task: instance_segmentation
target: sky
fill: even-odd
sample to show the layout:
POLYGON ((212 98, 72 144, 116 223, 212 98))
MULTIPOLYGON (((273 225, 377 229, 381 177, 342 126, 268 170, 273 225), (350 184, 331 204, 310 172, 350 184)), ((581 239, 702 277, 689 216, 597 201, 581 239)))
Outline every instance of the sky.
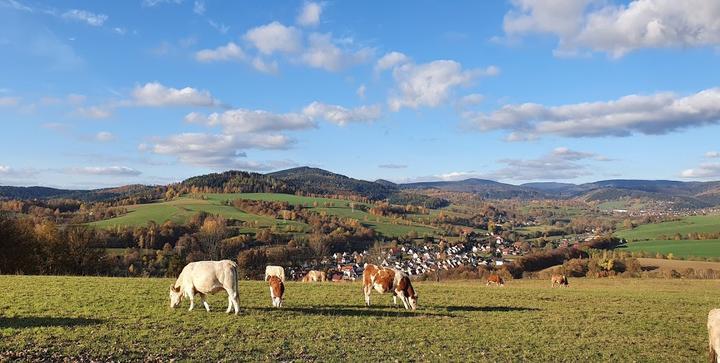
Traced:
POLYGON ((579 183, 608 179, 663 179, 697 181, 720 180, 720 0, 633 0, 389 1, 248 1, 188 0, 69 1, 0 0, 0 185, 38 185, 79 189, 134 184, 168 184, 196 175, 233 169, 264 173, 299 166, 317 167, 360 179, 404 182, 482 178, 517 184, 542 181, 579 183))

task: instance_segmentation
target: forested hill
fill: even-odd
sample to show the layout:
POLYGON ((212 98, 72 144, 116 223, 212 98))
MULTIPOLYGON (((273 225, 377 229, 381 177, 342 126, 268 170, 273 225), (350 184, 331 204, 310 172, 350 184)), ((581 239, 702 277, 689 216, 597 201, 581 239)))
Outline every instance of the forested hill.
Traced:
POLYGON ((305 167, 298 167, 268 174, 267 175, 276 179, 284 181, 295 189, 306 193, 317 194, 358 195, 374 200, 385 199, 398 191, 397 187, 387 185, 363 180, 356 179, 317 168, 305 167))

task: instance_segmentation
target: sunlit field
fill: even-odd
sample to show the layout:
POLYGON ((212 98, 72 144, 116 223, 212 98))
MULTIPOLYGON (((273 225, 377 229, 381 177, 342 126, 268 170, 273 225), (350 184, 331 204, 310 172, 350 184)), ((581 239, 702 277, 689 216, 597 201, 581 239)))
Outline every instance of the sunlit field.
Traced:
POLYGON ((510 281, 504 288, 488 287, 478 281, 462 282, 416 283, 420 305, 418 311, 408 311, 392 306, 392 297, 373 294, 373 308, 365 308, 359 283, 287 284, 285 307, 273 310, 265 282, 240 282, 240 316, 225 315, 226 295, 221 293, 208 299, 213 310, 208 314, 201 307, 190 313, 185 302, 182 309, 172 310, 168 307, 167 291, 172 279, 0 276, 0 359, 60 359, 64 357, 80 357, 104 360, 178 359, 255 361, 259 360, 386 361, 399 360, 448 361, 704 361, 706 357, 706 315, 711 308, 720 306, 720 281, 702 281, 637 279, 572 279, 570 288, 549 288, 549 281, 527 280, 510 281))

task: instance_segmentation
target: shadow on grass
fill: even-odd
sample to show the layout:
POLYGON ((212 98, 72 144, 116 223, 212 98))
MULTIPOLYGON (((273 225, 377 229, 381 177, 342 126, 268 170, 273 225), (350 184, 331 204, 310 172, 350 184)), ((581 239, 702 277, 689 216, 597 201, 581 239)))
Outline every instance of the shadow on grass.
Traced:
POLYGON ((480 312, 502 312, 525 311, 538 311, 542 310, 537 308, 523 307, 497 306, 447 306, 446 309, 450 312, 457 311, 480 312))
POLYGON ((0 317, 0 328, 22 328, 45 327, 69 327, 95 325, 105 322, 99 319, 79 318, 57 317, 0 317))
POLYGON ((422 307, 415 311, 409 311, 401 308, 391 309, 380 307, 372 307, 368 308, 364 306, 356 309, 344 307, 330 306, 320 306, 318 307, 284 307, 280 308, 266 307, 261 307, 247 308, 247 310, 252 310, 265 312, 286 311, 309 315, 336 316, 364 316, 387 317, 453 317, 449 314, 439 313, 432 311, 422 311, 422 307))

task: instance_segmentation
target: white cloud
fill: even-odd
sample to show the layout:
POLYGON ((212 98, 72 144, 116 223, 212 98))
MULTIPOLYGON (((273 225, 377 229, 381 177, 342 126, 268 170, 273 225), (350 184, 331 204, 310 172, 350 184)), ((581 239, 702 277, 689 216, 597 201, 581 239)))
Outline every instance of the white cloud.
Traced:
POLYGON ((616 5, 599 1, 585 0, 513 0, 514 9, 507 13, 504 20, 504 31, 510 37, 533 33, 552 34, 558 38, 559 42, 556 54, 572 54, 581 49, 604 52, 615 58, 621 57, 634 50, 644 48, 675 48, 715 46, 720 44, 720 2, 701 0, 635 0, 625 4, 616 5))
POLYGON ((296 20, 299 25, 304 26, 315 26, 319 23, 322 10, 321 4, 314 2, 306 2, 298 15, 296 20))
POLYGON ((67 102, 72 105, 77 105, 81 104, 85 102, 87 97, 85 95, 77 94, 68 94, 66 97, 67 102))
POLYGON ((284 149, 290 146, 294 141, 284 135, 245 134, 241 135, 194 133, 184 133, 157 140, 153 146, 147 148, 156 154, 174 156, 184 163, 194 165, 218 168, 237 167, 258 170, 272 169, 271 165, 244 161, 242 159, 246 157, 245 149, 284 149))
POLYGON ((407 168, 407 165, 403 164, 382 164, 378 165, 379 168, 390 169, 403 169, 407 168))
POLYGON ((278 52, 287 53, 294 53, 300 51, 302 48, 301 32, 292 26, 288 27, 276 21, 274 22, 248 30, 243 37, 262 53, 268 55, 278 52))
POLYGON ((101 142, 107 142, 115 140, 115 135, 110 132, 104 131, 100 131, 102 132, 98 132, 95 136, 95 140, 101 142))
POLYGON ((246 56, 242 49, 238 45, 233 42, 229 42, 227 45, 218 47, 214 49, 205 49, 197 52, 195 55, 196 60, 202 62, 224 61, 237 60, 245 60, 246 56))
POLYGON ((277 114, 262 110, 233 109, 220 113, 213 113, 206 117, 200 114, 194 112, 189 114, 185 117, 186 122, 197 123, 203 123, 209 126, 214 126, 218 125, 222 127, 224 133, 231 134, 251 133, 273 131, 296 130, 312 128, 316 127, 315 123, 310 117, 295 113, 277 114))
POLYGON ((75 113, 81 117, 95 119, 102 119, 110 117, 112 114, 112 109, 107 106, 90 106, 88 107, 80 107, 76 109, 75 113))
POLYGON ((686 169, 681 172, 681 177, 686 178, 699 179, 716 178, 720 178, 720 163, 702 163, 698 168, 686 169))
POLYGON ((143 0, 143 6, 149 7, 153 7, 162 4, 166 3, 171 4, 180 4, 184 1, 182 0, 143 0))
POLYGON ((0 107, 5 106, 16 106, 20 104, 21 98, 17 97, 0 97, 0 107))
POLYGON ((118 27, 114 27, 113 30, 116 33, 120 35, 125 35, 127 33, 127 29, 126 28, 118 27))
POLYGON ((489 114, 470 112, 465 112, 463 116, 471 127, 481 131, 500 130, 508 130, 513 132, 512 136, 517 139, 532 138, 547 134, 571 137, 628 136, 637 133, 653 135, 666 133, 682 129, 720 123, 720 88, 712 88, 684 97, 680 97, 672 93, 659 93, 652 95, 629 95, 614 101, 571 104, 551 107, 533 103, 506 105, 500 109, 489 114))
POLYGON ((419 65, 409 63, 397 66, 392 70, 396 85, 395 95, 391 96, 388 102, 391 110, 397 111, 404 107, 417 108, 422 106, 435 107, 445 102, 450 96, 454 88, 461 86, 468 86, 476 78, 484 75, 489 76, 498 74, 497 67, 492 66, 482 70, 478 69, 464 70, 460 63, 450 60, 439 60, 419 65))
POLYGON ((265 73, 274 74, 278 73, 278 65, 276 61, 269 61, 271 62, 266 61, 260 57, 255 57, 251 63, 253 67, 257 70, 265 73))
POLYGON ((106 167, 82 167, 74 168, 70 169, 70 172, 76 174, 94 175, 105 176, 137 176, 143 173, 135 169, 129 167, 123 166, 110 166, 106 167))
POLYGON ((208 24, 217 31, 222 34, 226 34, 229 31, 230 27, 222 23, 213 21, 214 20, 208 20, 208 24))
POLYGON ((345 50, 340 48, 333 43, 332 34, 327 34, 313 33, 308 36, 309 45, 303 52, 301 56, 302 62, 314 68, 324 69, 328 71, 335 72, 354 65, 367 62, 372 56, 374 52, 371 48, 362 48, 356 51, 345 50))
POLYGON ((69 10, 62 14, 62 18, 72 20, 84 22, 92 26, 102 26, 108 18, 108 16, 104 14, 96 14, 85 10, 73 9, 69 10))
POLYGON ((193 8, 193 12, 199 15, 203 15, 205 13, 206 9, 205 2, 201 0, 196 0, 194 3, 193 8))
POLYGON ((221 105, 220 101, 216 100, 208 91, 187 87, 179 89, 167 87, 157 82, 150 82, 142 86, 138 86, 133 90, 132 95, 133 101, 135 105, 156 107, 171 106, 186 106, 213 107, 221 105))
POLYGON ((705 153, 705 157, 708 158, 719 158, 720 156, 720 152, 716 151, 709 151, 705 153))
POLYGON ((477 105, 481 104, 484 100, 485 97, 480 94, 474 93, 462 97, 458 100, 457 105, 461 108, 477 105))
POLYGON ((330 105, 315 101, 304 108, 303 114, 313 119, 320 118, 336 124, 342 126, 352 122, 369 122, 374 121, 380 118, 382 111, 380 105, 362 106, 356 108, 350 109, 337 105, 330 105))
POLYGON ((366 92, 366 88, 365 84, 361 84, 356 91, 356 93, 360 98, 364 99, 365 97, 366 92))
POLYGON ((378 60, 375 66, 375 71, 380 72, 410 62, 410 58, 402 53, 393 51, 386 54, 378 60))

